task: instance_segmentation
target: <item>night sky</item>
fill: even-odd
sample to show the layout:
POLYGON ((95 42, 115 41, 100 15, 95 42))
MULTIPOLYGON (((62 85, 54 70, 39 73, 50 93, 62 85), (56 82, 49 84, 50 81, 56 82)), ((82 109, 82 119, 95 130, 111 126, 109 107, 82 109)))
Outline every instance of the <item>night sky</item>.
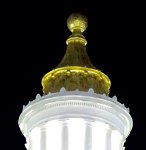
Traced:
POLYGON ((132 115, 134 123, 133 129, 126 142, 126 150, 141 150, 145 145, 145 123, 146 119, 145 114, 145 93, 146 77, 144 72, 146 67, 145 63, 146 59, 144 52, 146 50, 143 36, 145 36, 143 31, 145 18, 143 16, 144 13, 143 4, 138 4, 133 2, 129 3, 116 3, 96 2, 72 0, 73 1, 50 1, 50 3, 23 3, 13 2, 2 5, 2 9, 1 28, 2 33, 0 61, 1 67, 1 108, 1 123, 2 127, 0 144, 2 143, 0 150, 25 150, 24 143, 25 143, 25 139, 20 131, 17 123, 19 116, 22 111, 22 106, 33 100, 38 93, 42 94, 41 80, 44 75, 56 67, 61 60, 66 50, 66 40, 71 33, 66 26, 66 20, 71 13, 80 12, 84 14, 88 19, 88 27, 84 34, 88 42, 87 46, 87 52, 94 66, 110 77, 111 83, 110 97, 116 95, 119 101, 125 104, 125 106, 130 108, 130 114, 132 115))

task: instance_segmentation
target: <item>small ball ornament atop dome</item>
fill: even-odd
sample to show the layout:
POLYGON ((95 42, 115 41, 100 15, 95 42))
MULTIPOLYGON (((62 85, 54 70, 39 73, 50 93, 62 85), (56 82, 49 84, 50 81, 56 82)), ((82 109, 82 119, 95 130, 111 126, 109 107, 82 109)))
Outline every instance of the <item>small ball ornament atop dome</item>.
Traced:
POLYGON ((74 13, 72 14, 71 14, 67 20, 67 25, 70 31, 72 32, 77 31, 84 32, 86 29, 88 25, 88 21, 86 17, 80 13, 74 13))

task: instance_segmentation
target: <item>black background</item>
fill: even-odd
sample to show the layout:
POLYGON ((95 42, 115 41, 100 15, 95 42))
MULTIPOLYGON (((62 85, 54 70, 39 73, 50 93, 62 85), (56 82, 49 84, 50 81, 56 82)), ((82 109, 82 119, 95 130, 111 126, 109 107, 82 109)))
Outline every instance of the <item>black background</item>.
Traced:
POLYGON ((22 110, 22 106, 34 99, 37 93, 42 94, 41 80, 44 74, 55 68, 62 58, 66 50, 66 46, 65 42, 70 33, 66 25, 66 20, 71 13, 76 12, 80 12, 87 16, 89 25, 84 34, 88 42, 87 47, 87 52, 92 62, 96 67, 109 76, 112 82, 110 96, 116 95, 121 103, 125 103, 126 107, 130 107, 130 112, 133 118, 134 124, 133 129, 127 140, 125 145, 127 150, 143 149, 145 146, 145 96, 145 87, 146 83, 145 78, 145 56, 144 51, 146 50, 145 45, 144 21, 145 21, 143 4, 133 2, 98 2, 73 0, 71 1, 50 1, 46 3, 40 2, 7 2, 1 5, 2 9, 1 16, 1 52, 0 56, 1 72, 0 70, 1 78, 1 124, 1 145, 2 149, 24 150, 25 139, 21 133, 18 126, 18 119, 22 110))

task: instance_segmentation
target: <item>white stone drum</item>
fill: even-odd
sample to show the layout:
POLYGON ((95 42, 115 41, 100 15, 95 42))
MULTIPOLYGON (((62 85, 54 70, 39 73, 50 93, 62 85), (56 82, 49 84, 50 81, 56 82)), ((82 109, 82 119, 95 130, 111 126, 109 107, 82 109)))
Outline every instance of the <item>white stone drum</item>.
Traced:
POLYGON ((70 92, 64 90, 66 89, 61 89, 61 91, 53 94, 49 94, 45 96, 37 96, 37 98, 24 107, 23 111, 19 119, 19 124, 20 128, 27 140, 26 147, 29 150, 124 150, 124 143, 132 128, 133 124, 132 119, 127 108, 116 100, 116 97, 111 98, 105 95, 97 94, 91 89, 87 92, 75 91, 70 92))

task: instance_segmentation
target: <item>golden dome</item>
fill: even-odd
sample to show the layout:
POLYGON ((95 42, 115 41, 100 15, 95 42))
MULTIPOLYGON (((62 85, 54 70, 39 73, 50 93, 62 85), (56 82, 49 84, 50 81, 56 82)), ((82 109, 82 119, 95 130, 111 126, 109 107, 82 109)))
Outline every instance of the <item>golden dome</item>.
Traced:
POLYGON ((108 95, 111 83, 109 78, 103 73, 99 70, 94 67, 89 58, 87 54, 85 44, 86 46, 87 42, 85 38, 82 34, 87 27, 87 18, 82 15, 78 13, 75 13, 70 16, 67 21, 67 25, 70 30, 73 33, 69 37, 66 42, 67 44, 67 49, 65 54, 63 58, 57 67, 57 68, 49 72, 42 78, 42 82, 43 90, 44 94, 48 94, 50 91, 51 93, 58 92, 63 87, 68 91, 78 90, 83 91, 87 91, 91 88, 96 92, 94 93, 104 94, 108 95))

